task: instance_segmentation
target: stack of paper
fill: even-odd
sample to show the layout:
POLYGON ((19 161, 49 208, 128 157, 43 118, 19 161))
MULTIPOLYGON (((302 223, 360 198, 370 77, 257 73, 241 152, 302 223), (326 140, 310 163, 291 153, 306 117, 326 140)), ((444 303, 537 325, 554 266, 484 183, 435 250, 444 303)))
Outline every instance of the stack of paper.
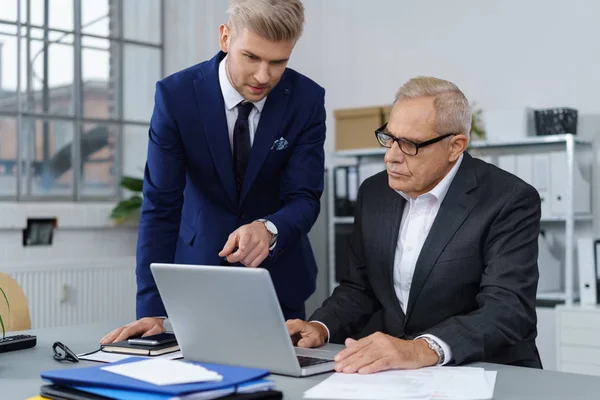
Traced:
POLYGON ((159 358, 171 360, 183 358, 181 351, 172 352, 156 356, 144 356, 134 355, 115 353, 104 352, 100 349, 93 352, 79 354, 77 355, 80 360, 94 361, 99 362, 108 363, 112 363, 126 359, 132 357, 152 359, 159 358))
POLYGON ((151 359, 137 362, 107 366, 100 369, 113 373, 152 384, 161 386, 168 385, 191 383, 217 381, 222 381, 223 377, 216 372, 207 369, 200 365, 180 361, 160 359, 151 359))
POLYGON ((383 400, 394 399, 467 400, 484 400, 493 398, 496 375, 496 371, 490 372, 481 368, 465 367, 431 367, 417 370, 401 370, 387 371, 369 375, 336 373, 319 384, 304 393, 304 398, 339 399, 357 400, 368 399, 383 400))

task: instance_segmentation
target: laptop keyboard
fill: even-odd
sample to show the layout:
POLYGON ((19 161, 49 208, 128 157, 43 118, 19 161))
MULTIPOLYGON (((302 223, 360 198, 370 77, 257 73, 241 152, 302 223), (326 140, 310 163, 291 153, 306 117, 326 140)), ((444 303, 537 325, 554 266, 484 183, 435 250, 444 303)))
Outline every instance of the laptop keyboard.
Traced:
POLYGON ((316 365, 325 363, 332 362, 332 360, 325 359, 313 357, 303 356, 297 356, 297 358, 299 362, 301 368, 303 368, 316 365))

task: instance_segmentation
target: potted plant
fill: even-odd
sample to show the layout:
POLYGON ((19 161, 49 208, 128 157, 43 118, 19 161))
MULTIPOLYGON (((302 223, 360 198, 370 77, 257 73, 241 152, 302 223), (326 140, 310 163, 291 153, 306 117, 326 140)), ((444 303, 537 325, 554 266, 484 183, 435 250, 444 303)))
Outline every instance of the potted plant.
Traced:
MULTIPOLYGON (((9 313, 10 313, 10 304, 6 295, 6 294, 2 288, 0 286, 0 292, 2 295, 7 304, 9 313)), ((6 332, 4 323, 2 317, 2 315, 0 315, 0 324, 2 331, 2 338, 4 338, 6 332)))
POLYGON ((122 176, 120 183, 120 187, 126 189, 132 193, 130 197, 119 202, 112 210, 110 217, 116 224, 121 224, 130 221, 138 221, 142 203, 142 195, 143 179, 127 176, 122 176))
POLYGON ((475 108, 475 104, 473 104, 472 121, 470 135, 471 133, 471 138, 485 139, 485 131, 483 127, 482 118, 482 110, 475 108))

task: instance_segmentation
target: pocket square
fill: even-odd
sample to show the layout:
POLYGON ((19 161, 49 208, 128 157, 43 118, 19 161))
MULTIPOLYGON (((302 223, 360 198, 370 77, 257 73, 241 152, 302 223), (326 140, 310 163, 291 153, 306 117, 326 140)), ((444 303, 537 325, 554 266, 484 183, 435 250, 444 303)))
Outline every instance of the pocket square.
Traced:
POLYGON ((271 148, 271 150, 279 151, 287 148, 289 144, 287 140, 285 138, 281 137, 279 139, 275 140, 271 148))

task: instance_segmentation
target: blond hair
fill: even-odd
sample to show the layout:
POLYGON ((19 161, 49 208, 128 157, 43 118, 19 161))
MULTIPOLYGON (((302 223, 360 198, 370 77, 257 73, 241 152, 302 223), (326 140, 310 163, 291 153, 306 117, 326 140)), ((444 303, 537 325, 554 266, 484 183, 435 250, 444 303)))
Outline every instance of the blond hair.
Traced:
POLYGON ((397 91, 395 102, 404 99, 409 99, 421 97, 435 97, 434 104, 436 112, 436 129, 439 134, 454 133, 459 133, 465 135, 469 140, 472 120, 472 111, 467 99, 458 86, 451 82, 433 77, 425 77, 421 76, 410 79, 397 91))
POLYGON ((300 0, 230 0, 228 11, 229 17, 228 26, 235 32, 240 31, 246 28, 264 38, 272 41, 293 40, 297 40, 302 34, 304 22, 304 7, 300 0))

